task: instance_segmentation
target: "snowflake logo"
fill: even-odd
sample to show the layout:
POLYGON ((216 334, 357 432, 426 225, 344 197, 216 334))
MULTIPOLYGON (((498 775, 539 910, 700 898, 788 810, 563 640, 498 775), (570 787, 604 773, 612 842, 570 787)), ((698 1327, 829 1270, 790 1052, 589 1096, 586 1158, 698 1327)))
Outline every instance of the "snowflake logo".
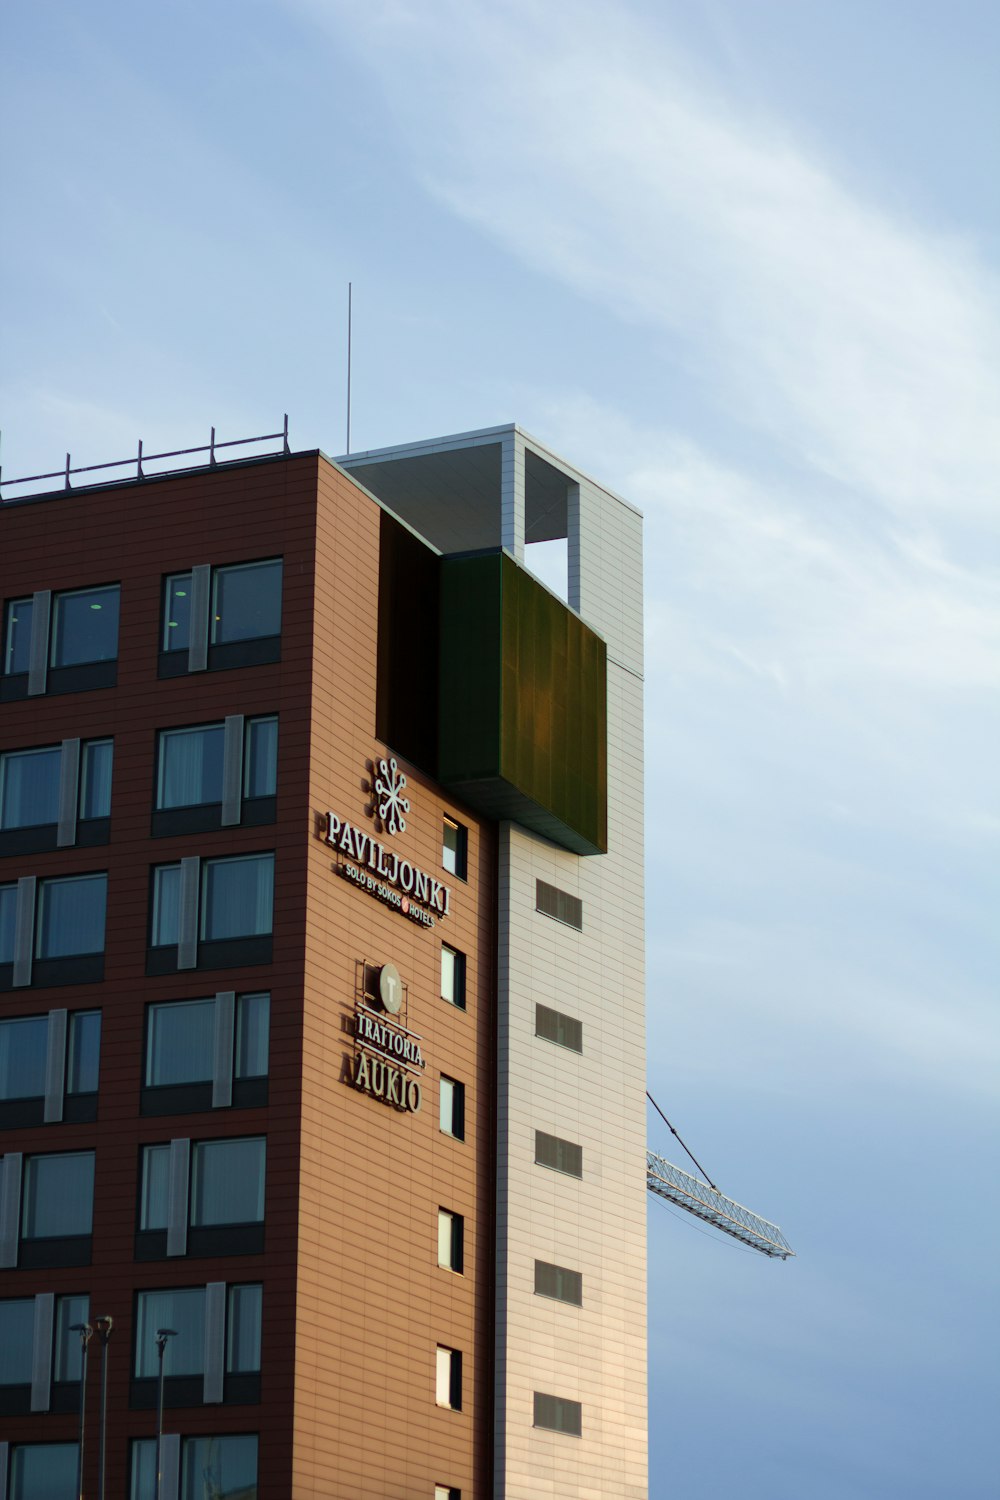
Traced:
POLYGON ((377 762, 379 774, 375 782, 377 813, 389 834, 393 835, 406 829, 404 814, 410 812, 410 801, 402 794, 406 784, 406 775, 399 771, 397 762, 394 757, 387 762, 384 758, 377 762))

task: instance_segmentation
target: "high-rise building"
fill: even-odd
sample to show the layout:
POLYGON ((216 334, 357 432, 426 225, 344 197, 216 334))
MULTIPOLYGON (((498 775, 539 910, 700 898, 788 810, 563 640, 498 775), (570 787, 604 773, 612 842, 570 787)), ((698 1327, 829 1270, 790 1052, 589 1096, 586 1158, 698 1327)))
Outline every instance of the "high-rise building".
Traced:
POLYGON ((646 1402, 641 517, 514 426, 330 460, 317 451, 272 455, 21 496, 4 490, 0 532, 0 1500, 75 1500, 83 1390, 83 1493, 92 1500, 645 1500, 646 1402), (532 576, 531 543, 566 538, 568 603, 532 576))

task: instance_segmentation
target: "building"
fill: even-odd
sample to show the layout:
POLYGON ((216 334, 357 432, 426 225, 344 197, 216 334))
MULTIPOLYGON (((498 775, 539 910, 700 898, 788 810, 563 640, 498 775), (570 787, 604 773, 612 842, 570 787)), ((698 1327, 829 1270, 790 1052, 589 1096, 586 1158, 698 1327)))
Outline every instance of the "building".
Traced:
POLYGON ((68 1500, 77 1493, 81 1347, 90 1326, 83 1489, 137 1500, 157 1494, 157 1404, 163 1345, 160 1500, 518 1500, 646 1497, 646 1431, 641 519, 633 509, 511 426, 330 461, 317 451, 271 455, 15 498, 6 486, 0 519, 0 1500, 68 1500), (569 608, 525 568, 526 545, 567 538, 569 608))

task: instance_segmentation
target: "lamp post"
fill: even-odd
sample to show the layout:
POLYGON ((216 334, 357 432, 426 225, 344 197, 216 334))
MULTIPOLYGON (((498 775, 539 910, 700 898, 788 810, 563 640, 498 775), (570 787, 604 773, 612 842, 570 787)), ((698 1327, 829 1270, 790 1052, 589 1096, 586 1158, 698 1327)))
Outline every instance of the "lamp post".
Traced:
POLYGON ((155 1500, 160 1500, 161 1490, 161 1460, 164 1400, 164 1357, 167 1344, 170 1337, 176 1336, 177 1330, 161 1328, 156 1331, 155 1340, 158 1353, 158 1409, 157 1424, 155 1500))
POLYGON ((98 1500, 105 1500, 105 1477, 108 1355, 108 1345, 113 1326, 113 1318, 109 1315, 102 1315, 94 1320, 101 1346, 101 1384, 100 1407, 98 1491, 98 1500))
POLYGON ((84 1461, 85 1439, 86 1395, 88 1364, 88 1346, 94 1330, 89 1322, 70 1325, 70 1331, 79 1333, 81 1345, 81 1367, 77 1483, 78 1500, 84 1500, 84 1461))

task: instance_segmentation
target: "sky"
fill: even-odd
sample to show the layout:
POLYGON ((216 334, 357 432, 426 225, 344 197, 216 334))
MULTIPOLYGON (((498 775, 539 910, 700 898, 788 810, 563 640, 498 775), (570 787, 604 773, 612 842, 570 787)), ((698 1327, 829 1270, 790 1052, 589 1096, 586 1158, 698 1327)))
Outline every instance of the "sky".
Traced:
MULTIPOLYGON (((646 518, 649 1089, 720 1188, 781 1226, 798 1256, 772 1263, 650 1200, 651 1499, 997 1500, 997 1385, 997 886, 1000 635, 1000 223, 996 182, 1000 10, 993 0, 620 0, 366 0, 7 1, 0 36, 3 220, 0 248, 0 458, 9 477, 153 449, 275 431, 288 411, 292 447, 344 451, 346 286, 354 283, 352 446, 355 450, 514 421, 642 509, 646 518)), ((654 1116, 650 1145, 689 1166, 654 1116)))

